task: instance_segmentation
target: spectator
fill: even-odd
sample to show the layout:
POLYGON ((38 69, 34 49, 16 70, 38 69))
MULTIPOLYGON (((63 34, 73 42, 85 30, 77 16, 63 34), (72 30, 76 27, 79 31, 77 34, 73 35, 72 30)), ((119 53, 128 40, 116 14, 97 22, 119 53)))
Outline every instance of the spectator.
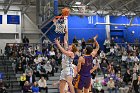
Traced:
POLYGON ((134 65, 135 70, 136 68, 136 72, 139 72, 140 68, 139 63, 135 62, 134 65))
POLYGON ((131 53, 133 51, 133 47, 132 46, 128 44, 127 47, 127 53, 131 53))
POLYGON ((38 81, 39 90, 41 93, 41 90, 45 90, 46 92, 47 93, 48 93, 48 90, 46 80, 45 81, 44 77, 40 77, 42 78, 38 81))
POLYGON ((100 83, 98 79, 96 79, 95 83, 93 85, 93 93, 100 93, 98 92, 104 93, 103 87, 101 83, 101 81, 100 83))
POLYGON ((113 78, 110 78, 110 80, 107 84, 107 86, 109 93, 112 93, 112 91, 116 91, 114 92, 117 93, 117 88, 115 86, 115 81, 114 83, 113 78))
POLYGON ((104 51, 101 51, 100 56, 101 59, 106 59, 106 55, 105 55, 104 51))
POLYGON ((121 59, 123 63, 124 62, 125 64, 127 57, 127 56, 125 52, 124 52, 121 59))
POLYGON ((108 53, 110 49, 110 40, 108 38, 104 41, 104 45, 103 43, 105 49, 105 53, 108 53))
POLYGON ((111 79, 112 77, 114 81, 118 80, 118 77, 117 79, 116 75, 114 71, 111 71, 110 75, 111 79))
POLYGON ((20 76, 20 86, 22 86, 23 87, 26 80, 26 74, 24 72, 22 76, 20 76))
POLYGON ((137 75, 137 79, 133 82, 133 85, 135 93, 140 93, 140 75, 138 77, 137 75))
POLYGON ((4 83, 2 79, 0 79, 0 93, 6 93, 6 89, 7 85, 4 83))
POLYGON ((45 68, 45 63, 40 63, 39 65, 38 63, 37 70, 39 74, 39 77, 44 76, 42 77, 47 77, 48 80, 48 75, 45 68))
POLYGON ((4 75, 1 71, 0 74, 0 79, 1 79, 5 78, 2 76, 4 75))
POLYGON ((54 76, 54 72, 57 72, 58 70, 57 64, 55 60, 55 59, 52 58, 50 64, 51 65, 50 68, 50 70, 52 66, 52 68, 51 72, 52 76, 54 76))
POLYGON ((55 58, 55 53, 53 47, 49 52, 50 58, 55 58))
POLYGON ((82 49, 81 43, 78 42, 77 49, 77 51, 81 51, 82 49))
POLYGON ((129 89, 129 87, 125 86, 125 83, 124 83, 122 78, 120 78, 116 83, 116 87, 118 87, 120 91, 120 93, 128 93, 129 89))
POLYGON ((123 80, 124 81, 127 86, 128 84, 128 83, 132 81, 132 77, 130 73, 130 70, 128 68, 124 75, 123 80))
POLYGON ((24 68, 25 68, 26 64, 27 66, 26 59, 25 57, 21 57, 21 61, 24 68))
POLYGON ((109 64, 108 67, 108 73, 114 72, 114 68, 113 64, 109 64))
POLYGON ((114 68, 115 73, 118 73, 118 71, 121 71, 121 67, 118 63, 114 68))
POLYGON ((135 53, 134 54, 132 57, 132 61, 135 62, 139 62, 139 60, 135 53))
MULTIPOLYGON (((42 70, 43 68, 45 70, 44 73, 47 75, 52 72, 53 75, 54 75, 54 71, 53 73, 52 70, 53 69, 49 61, 43 66, 42 70)), ((48 80, 48 75, 47 78, 48 80)), ((43 73, 43 69, 42 72, 43 73)))
POLYGON ((116 46, 115 45, 114 37, 111 38, 110 46, 112 47, 116 46))
POLYGON ((28 64, 25 71, 25 74, 28 75, 28 73, 31 73, 29 72, 33 73, 33 71, 28 64))
POLYGON ((32 92, 33 93, 40 93, 39 90, 39 86, 38 88, 37 82, 34 82, 32 88, 31 86, 32 92))
POLYGON ((61 53, 57 53, 56 58, 58 65, 61 65, 61 62, 62 58, 61 53))
POLYGON ((37 74, 36 72, 37 75, 35 76, 39 77, 40 77, 41 70, 40 72, 41 67, 41 63, 40 63, 38 64, 37 65, 37 74))
POLYGON ((89 44, 87 45, 92 45, 92 39, 90 37, 87 42, 89 44))
POLYGON ((125 67, 128 68, 129 68, 130 64, 131 62, 132 64, 132 60, 130 54, 129 54, 126 60, 125 67))
POLYGON ((83 50, 84 48, 85 50, 86 44, 86 43, 83 37, 82 42, 82 46, 81 44, 83 50))
POLYGON ((135 93, 139 93, 138 90, 138 76, 136 68, 134 68, 133 71, 132 79, 132 83, 135 93))
POLYGON ((37 64, 43 61, 42 60, 42 59, 39 55, 35 57, 34 62, 37 64))
POLYGON ((31 66, 32 71, 33 69, 33 74, 36 75, 37 75, 37 67, 35 63, 34 62, 31 66))
POLYGON ((5 54, 9 59, 11 52, 12 52, 9 44, 6 44, 5 49, 5 54))
POLYGON ((118 71, 116 74, 116 75, 118 78, 122 77, 122 75, 121 71, 118 71))
POLYGON ((23 93, 30 93, 31 91, 30 87, 31 89, 31 87, 28 81, 27 80, 24 84, 23 89, 23 93))
POLYGON ((98 64, 98 66, 101 62, 99 58, 97 57, 95 57, 95 59, 93 61, 94 66, 96 64, 98 64))
POLYGON ((26 77, 26 80, 32 85, 35 81, 35 77, 30 71, 26 77))
POLYGON ((15 69, 16 73, 19 71, 20 71, 24 72, 24 68, 22 63, 20 59, 19 63, 16 64, 16 69, 15 67, 16 71, 15 69))
POLYGON ((43 41, 44 46, 45 45, 48 45, 49 43, 49 41, 46 37, 43 41))
POLYGON ((23 42, 25 47, 27 47, 29 43, 29 39, 25 36, 24 35, 23 42))
POLYGON ((54 44, 52 42, 50 45, 49 43, 48 50, 51 50, 53 48, 54 50, 54 44))
POLYGON ((101 69, 104 75, 105 78, 105 74, 107 74, 108 69, 107 71, 108 65, 105 59, 104 58, 101 64, 101 69))
POLYGON ((42 61, 47 61, 48 60, 47 56, 43 56, 42 59, 42 61))
POLYGON ((115 51, 114 47, 111 46, 110 51, 110 55, 113 56, 114 56, 115 51))
POLYGON ((133 69, 132 81, 133 81, 137 80, 138 74, 137 70, 138 69, 134 68, 133 69))
POLYGON ((77 38, 76 40, 76 35, 73 40, 73 43, 77 45, 78 43, 77 38))

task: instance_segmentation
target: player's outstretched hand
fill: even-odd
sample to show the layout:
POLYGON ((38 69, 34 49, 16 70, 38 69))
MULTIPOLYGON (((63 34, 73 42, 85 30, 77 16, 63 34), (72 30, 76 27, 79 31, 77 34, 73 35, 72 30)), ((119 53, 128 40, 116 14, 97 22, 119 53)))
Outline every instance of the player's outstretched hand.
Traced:
POLYGON ((60 42, 59 38, 55 38, 55 42, 56 44, 60 44, 60 42))
POLYGON ((98 35, 97 35, 93 38, 94 40, 95 42, 98 37, 98 35))

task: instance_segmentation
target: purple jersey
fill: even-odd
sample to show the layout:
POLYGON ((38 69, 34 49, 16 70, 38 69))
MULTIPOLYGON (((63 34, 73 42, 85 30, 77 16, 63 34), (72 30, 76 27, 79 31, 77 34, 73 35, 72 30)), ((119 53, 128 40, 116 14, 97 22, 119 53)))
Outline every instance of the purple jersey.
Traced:
POLYGON ((93 68, 93 59, 92 55, 90 56, 84 56, 85 62, 85 64, 81 65, 81 69, 79 73, 81 76, 91 76, 90 70, 93 68))

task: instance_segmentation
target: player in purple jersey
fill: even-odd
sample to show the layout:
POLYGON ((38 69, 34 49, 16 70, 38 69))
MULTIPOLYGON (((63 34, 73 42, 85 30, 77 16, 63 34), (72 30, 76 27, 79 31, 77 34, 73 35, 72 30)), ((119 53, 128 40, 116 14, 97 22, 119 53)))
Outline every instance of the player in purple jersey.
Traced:
POLYGON ((97 69, 98 67, 99 66, 94 66, 93 68, 93 59, 96 55, 99 49, 99 45, 97 41, 96 40, 98 36, 97 35, 94 37, 94 41, 96 45, 96 48, 94 49, 93 50, 92 46, 86 46, 85 53, 85 55, 80 57, 78 61, 78 67, 77 65, 78 72, 80 75, 80 79, 78 84, 78 88, 77 92, 80 93, 82 93, 82 90, 85 92, 83 93, 89 93, 89 88, 91 84, 91 73, 97 69), (84 90, 83 89, 84 88, 84 90))

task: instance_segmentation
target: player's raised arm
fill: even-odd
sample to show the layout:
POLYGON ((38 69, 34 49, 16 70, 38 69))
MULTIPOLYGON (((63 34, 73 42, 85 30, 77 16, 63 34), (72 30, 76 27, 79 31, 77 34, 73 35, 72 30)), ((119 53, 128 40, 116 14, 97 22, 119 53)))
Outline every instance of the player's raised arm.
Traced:
POLYGON ((94 42, 96 47, 97 48, 93 49, 92 53, 91 53, 93 57, 95 57, 99 49, 99 45, 96 39, 98 38, 98 36, 97 34, 94 38, 94 42))
POLYGON ((59 42, 58 38, 56 38, 55 41, 56 44, 62 53, 66 55, 71 57, 72 55, 73 57, 73 52, 67 51, 60 45, 60 40, 59 42))
POLYGON ((77 72, 80 72, 82 63, 83 63, 84 58, 81 56, 80 58, 79 56, 77 68, 77 72))
POLYGON ((64 42, 64 48, 67 49, 68 47, 68 32, 65 28, 64 32, 65 30, 64 42))

